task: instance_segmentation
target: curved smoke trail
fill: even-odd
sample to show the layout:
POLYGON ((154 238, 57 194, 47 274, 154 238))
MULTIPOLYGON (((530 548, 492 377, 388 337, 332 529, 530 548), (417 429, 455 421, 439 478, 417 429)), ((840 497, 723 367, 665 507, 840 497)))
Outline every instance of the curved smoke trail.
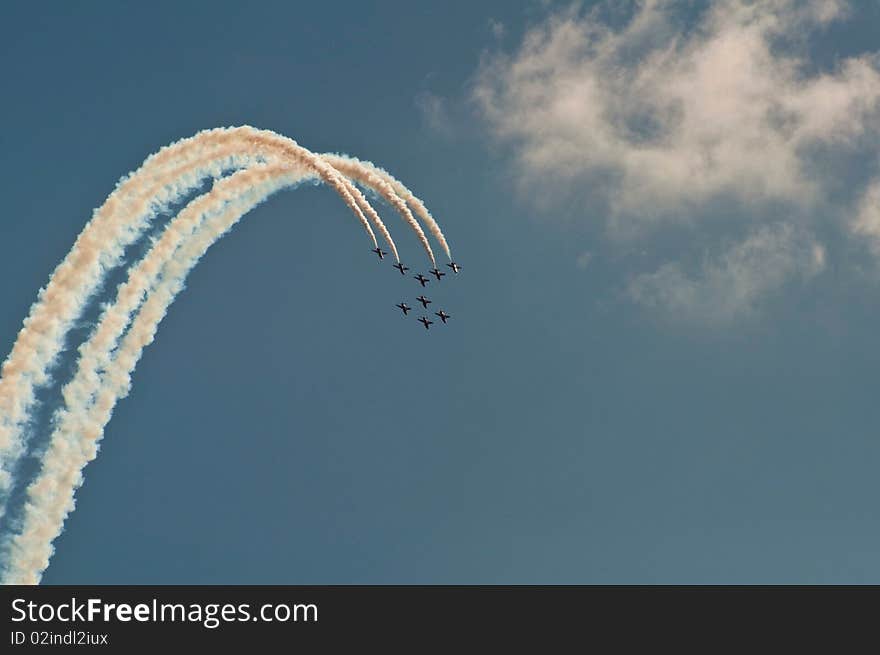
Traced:
POLYGON ((348 177, 375 190, 390 204, 394 207, 416 234, 430 259, 434 267, 436 267, 436 260, 432 249, 421 227, 413 216, 407 205, 384 178, 372 170, 364 166, 356 160, 339 157, 325 157, 333 167, 348 177))
POLYGON ((60 534, 66 516, 74 509, 74 492, 82 483, 82 469, 97 455, 99 443, 117 400, 127 394, 130 387, 130 376, 144 347, 150 342, 169 305, 182 289, 185 278, 211 244, 225 234, 242 216, 275 192, 303 180, 304 173, 280 164, 241 171, 218 182, 212 190, 191 202, 174 220, 144 258, 130 270, 128 279, 120 288, 116 303, 105 309, 91 338, 82 346, 76 374, 63 390, 65 406, 55 413, 53 431, 37 477, 28 487, 21 529, 10 541, 4 583, 36 584, 52 553, 51 542, 60 534), (146 293, 146 298, 119 347, 113 348, 146 293))
MULTIPOLYGON (((82 482, 82 468, 97 455, 97 445, 117 400, 128 393, 131 373, 173 299, 182 288, 185 277, 204 252, 248 211, 279 189, 290 186, 310 176, 318 176, 334 185, 349 205, 363 207, 397 253, 384 225, 357 189, 349 181, 341 182, 323 167, 332 162, 346 176, 377 191, 400 213, 417 233, 433 262, 433 255, 420 228, 398 193, 414 198, 404 186, 379 169, 369 169, 353 159, 344 165, 337 161, 290 157, 290 141, 276 134, 254 131, 245 136, 253 148, 247 162, 242 154, 238 168, 251 161, 266 162, 285 160, 283 164, 255 164, 215 183, 213 190, 191 202, 169 225, 144 259, 130 270, 127 282, 120 287, 116 303, 106 309, 89 340, 80 349, 77 374, 63 389, 65 406, 55 414, 54 430, 42 462, 42 471, 28 488, 21 530, 11 538, 5 581, 36 583, 48 564, 54 538, 61 532, 65 518, 74 507, 73 494, 82 482), (121 344, 119 340, 142 300, 143 304, 121 344)), ((448 255, 449 250, 440 232, 439 238, 448 255)))
POLYGON ((29 416, 35 401, 35 389, 49 383, 49 372, 64 346, 64 338, 104 280, 106 273, 121 263, 125 249, 142 236, 156 216, 210 178, 216 179, 231 169, 242 168, 266 155, 281 151, 289 158, 307 163, 339 194, 361 222, 375 244, 375 237, 361 208, 369 208, 371 219, 390 241, 390 236, 378 216, 357 188, 322 159, 286 137, 248 127, 208 130, 168 146, 148 158, 138 170, 122 179, 80 234, 71 250, 54 272, 31 309, 12 349, 0 370, 0 517, 11 486, 14 467, 25 448, 29 416))
POLYGON ((148 159, 138 171, 123 179, 82 231, 70 252, 58 266, 33 306, 3 367, 0 379, 0 496, 8 490, 11 480, 10 467, 23 449, 23 434, 28 412, 34 401, 34 388, 48 381, 48 370, 63 347, 63 338, 103 279, 105 272, 120 263, 125 248, 136 240, 159 212, 201 183, 205 177, 220 176, 224 168, 234 167, 234 162, 219 160, 195 170, 183 172, 194 137, 168 147, 148 159), (159 174, 169 151, 175 154, 179 163, 169 180, 159 174))
POLYGON ((333 153, 325 153, 322 157, 335 168, 344 174, 362 183, 370 185, 370 180, 374 177, 387 183, 393 191, 423 219, 431 232, 443 248, 448 258, 452 259, 451 251, 446 239, 440 227, 422 201, 411 192, 408 188, 386 171, 372 163, 347 156, 333 153))

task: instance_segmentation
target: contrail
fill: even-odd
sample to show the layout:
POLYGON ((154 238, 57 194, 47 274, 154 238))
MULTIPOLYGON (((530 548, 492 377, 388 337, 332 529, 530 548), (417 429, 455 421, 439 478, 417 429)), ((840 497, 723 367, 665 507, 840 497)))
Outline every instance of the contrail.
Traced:
POLYGON ((82 484, 82 468, 97 455, 98 444, 117 400, 129 392, 131 374, 145 346, 150 343, 168 307, 183 287, 185 278, 211 244, 220 238, 245 214, 281 188, 303 181, 310 174, 301 168, 284 165, 259 165, 218 181, 210 192, 192 201, 174 220, 144 258, 130 270, 128 279, 120 288, 116 303, 105 310, 93 335, 81 348, 76 376, 64 388, 65 407, 55 413, 55 424, 39 475, 28 487, 21 531, 12 537, 4 582, 11 584, 37 584, 52 554, 51 542, 60 534, 66 517, 74 507, 74 492, 82 484), (112 349, 143 297, 152 288, 114 355, 112 349))
POLYGON ((335 155, 324 155, 323 158, 337 170, 349 178, 374 189, 393 206, 415 232, 429 257, 434 267, 436 267, 436 259, 422 228, 413 216, 409 208, 387 180, 381 176, 374 170, 351 158, 335 155))
POLYGON ((140 169, 122 180, 80 234, 70 252, 57 268, 31 308, 11 352, 3 364, 0 379, 0 499, 4 496, 11 484, 10 467, 23 449, 23 433, 28 412, 34 401, 34 389, 48 381, 48 371, 63 347, 63 338, 103 279, 105 272, 120 263, 125 248, 135 241, 159 212, 210 176, 219 176, 225 167, 234 167, 235 163, 222 157, 203 167, 187 167, 193 156, 204 155, 218 144, 212 141, 200 147, 199 135, 168 146, 146 160, 140 169), (171 176, 162 176, 162 169, 171 165, 171 176))
POLYGON ((378 227, 396 256, 397 250, 384 224, 357 188, 323 160, 286 137, 246 126, 208 130, 164 148, 148 158, 139 169, 122 180, 80 234, 70 252, 56 269, 27 317, 10 354, 3 365, 0 380, 0 517, 11 485, 14 465, 24 451, 28 417, 35 401, 35 389, 49 382, 49 372, 64 346, 64 337, 101 284, 107 272, 121 263, 125 249, 140 237, 159 213, 197 187, 208 177, 218 178, 226 171, 245 167, 265 157, 282 155, 289 160, 306 162, 336 191, 358 218, 376 245, 376 240, 364 211, 378 227))
POLYGON ((408 188, 386 171, 371 162, 360 160, 349 156, 332 153, 326 153, 321 156, 336 168, 347 175, 352 172, 350 176, 367 185, 372 186, 368 179, 374 176, 388 184, 394 192, 413 208, 418 215, 423 219, 431 232, 443 248, 448 258, 452 259, 450 248, 440 227, 423 202, 411 192, 408 188))
POLYGON ((287 164, 270 166, 261 164, 239 171, 215 184, 211 192, 203 195, 193 201, 172 220, 144 258, 129 270, 127 281, 119 286, 116 302, 104 309, 90 338, 79 349, 79 356, 75 378, 62 389, 65 406, 83 408, 90 402, 100 380, 99 373, 108 364, 112 351, 147 292, 156 282, 162 266, 172 257, 183 242, 201 229, 206 217, 215 214, 223 203, 230 203, 247 190, 258 185, 275 184, 276 179, 283 185, 290 180, 301 181, 314 176, 314 172, 300 166, 287 164))
MULTIPOLYGON (((389 232, 379 216, 360 191, 346 178, 340 175, 338 171, 321 157, 305 150, 308 154, 308 162, 328 184, 332 186, 339 194, 352 211, 356 213, 366 227, 368 223, 363 213, 364 211, 382 235, 394 255, 396 260, 400 260, 397 248, 389 232)), ((260 131, 254 130, 254 134, 250 138, 251 143, 264 158, 269 159, 275 156, 299 158, 304 149, 289 138, 267 131, 260 131)), ((377 246, 375 236, 373 236, 374 245, 377 246)))
MULTIPOLYGON (((387 172, 372 163, 337 154, 325 154, 320 156, 321 162, 344 175, 343 184, 359 206, 364 210, 379 230, 394 255, 396 260, 400 261, 399 253, 388 231, 375 211, 358 189, 345 178, 350 178, 372 189, 378 193, 397 210, 416 234, 434 266, 437 261, 421 227, 408 208, 407 203, 413 206, 443 247, 447 255, 451 259, 450 249, 440 227, 422 202, 406 187, 387 172)), ((288 155, 291 140, 275 133, 255 130, 249 139, 258 150, 262 158, 269 162, 288 155)), ((344 197, 348 205, 354 209, 349 200, 344 197)))
MULTIPOLYGON (((281 164, 255 164, 215 183, 213 190, 191 202, 168 226, 145 257, 129 271, 128 281, 119 288, 116 303, 106 308, 89 340, 80 347, 76 377, 62 389, 65 405, 54 417, 54 429, 37 478, 28 486, 21 530, 9 540, 10 557, 5 576, 6 582, 37 583, 50 560, 53 539, 61 532, 65 518, 74 507, 74 492, 82 482, 82 468, 97 455, 97 446, 117 400, 129 393, 131 373, 171 302, 183 287, 185 277, 205 251, 247 212, 277 190, 316 175, 333 181, 333 175, 312 159, 289 157, 290 141, 277 135, 262 133, 249 140, 254 148, 251 159, 261 161, 287 160, 281 164), (114 356, 113 350, 146 293, 147 298, 114 356)), ((361 168, 355 159, 340 167, 340 172, 381 193, 399 211, 406 206, 387 180, 361 168)), ((384 225, 357 189, 335 180, 370 216, 385 235, 384 225)), ((410 213, 408 222, 423 240, 424 234, 410 213)), ((386 239, 394 249, 389 233, 386 239)))

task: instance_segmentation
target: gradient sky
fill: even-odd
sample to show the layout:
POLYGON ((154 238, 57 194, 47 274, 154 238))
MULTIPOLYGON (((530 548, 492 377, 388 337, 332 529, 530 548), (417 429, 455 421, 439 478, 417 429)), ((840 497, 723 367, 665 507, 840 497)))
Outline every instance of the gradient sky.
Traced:
MULTIPOLYGON (((822 269, 781 268, 784 280, 745 306, 700 318, 712 301, 736 289, 722 275, 671 313, 639 300, 637 281, 668 264, 713 280, 720 261, 770 216, 768 206, 711 198, 692 212, 695 218, 631 238, 610 234, 608 188, 595 178, 522 168, 523 135, 504 136, 474 98, 481 71, 504 69, 503 52, 516 59, 524 32, 566 11, 543 3, 492 2, 258 3, 12 3, 0 23, 1 120, 0 162, 6 206, 0 219, 0 344, 7 353, 35 295, 117 179, 163 145, 207 127, 248 124, 286 134, 315 152, 339 151, 375 161, 400 178, 433 209, 464 272, 429 290, 454 319, 428 333, 393 307, 418 295, 417 284, 376 261, 359 225, 331 190, 315 186, 280 194, 247 216, 196 268, 135 372, 133 393, 119 404, 44 578, 45 583, 875 583, 880 581, 880 437, 880 403, 876 399, 880 281, 872 256, 847 230, 830 228, 820 203, 808 213, 808 243, 822 242, 822 269)), ((807 45, 814 66, 879 49, 880 11, 868 7, 807 45)), ((837 194, 856 196, 874 159, 860 151, 835 167, 818 157, 837 194)), ((428 269, 417 243, 390 208, 380 207, 408 265, 428 269)), ((877 144, 877 114, 860 140, 877 144)), ((772 210, 790 214, 789 198, 776 199, 772 210)))

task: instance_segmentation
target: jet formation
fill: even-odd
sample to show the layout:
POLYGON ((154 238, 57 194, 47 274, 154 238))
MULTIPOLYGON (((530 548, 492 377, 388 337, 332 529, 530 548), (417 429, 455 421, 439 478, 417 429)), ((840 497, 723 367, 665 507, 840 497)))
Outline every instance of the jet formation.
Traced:
MULTIPOLYGON (((413 278, 420 283, 421 288, 425 288, 432 279, 418 272, 413 278)), ((435 267, 429 270, 429 274, 434 276, 438 283, 448 274, 435 267)), ((406 318, 413 309, 404 301, 395 305, 406 318)), ((452 316, 442 309, 441 309, 433 314, 438 317, 444 326, 452 316)), ((421 304, 423 310, 427 310, 429 304, 434 302, 423 294, 414 299, 421 304)), ((430 320, 425 314, 416 319, 423 325, 425 329, 429 330, 431 325, 435 325, 435 321, 430 320)), ((399 271, 401 275, 405 275, 411 269, 399 261, 392 266, 399 271)), ((376 254, 379 260, 383 260, 388 253, 377 247, 371 251, 376 254)), ((446 265, 456 274, 460 272, 462 267, 454 261, 446 265)))

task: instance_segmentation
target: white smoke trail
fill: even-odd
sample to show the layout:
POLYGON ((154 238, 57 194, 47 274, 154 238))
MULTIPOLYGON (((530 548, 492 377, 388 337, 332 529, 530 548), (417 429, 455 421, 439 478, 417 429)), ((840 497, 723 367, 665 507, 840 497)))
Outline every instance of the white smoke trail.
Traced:
POLYGON ((440 227, 422 201, 411 192, 408 188, 386 171, 371 162, 360 160, 349 156, 332 153, 326 153, 321 156, 336 169, 354 179, 369 186, 374 186, 369 180, 374 177, 389 185, 393 191, 409 205, 414 208, 415 212, 423 219, 431 232, 443 248, 448 258, 452 259, 450 248, 440 227))
MULTIPOLYGON (((165 311, 154 312, 154 296, 167 298, 166 308, 181 287, 186 274, 205 250, 245 213, 275 190, 303 178, 303 164, 333 186, 353 210, 362 207, 381 231, 398 259, 396 248, 381 220, 360 192, 325 163, 284 137, 246 127, 235 130, 250 149, 249 158, 239 152, 239 167, 255 161, 285 161, 285 165, 257 166, 216 183, 212 192, 194 201, 169 225, 162 237, 139 265, 131 269, 127 283, 121 286, 116 303, 105 311, 90 340, 80 348, 79 366, 75 378, 63 390, 66 408, 56 415, 56 425, 39 476, 28 488, 22 531, 14 537, 10 549, 11 559, 6 578, 13 581, 37 582, 52 552, 51 543, 60 532, 65 518, 73 507, 73 494, 82 481, 81 468, 97 454, 97 444, 117 399, 128 391, 131 371, 139 358, 141 349, 150 341, 165 311), (175 248, 195 229, 199 233, 190 239, 197 246, 187 246, 189 252, 196 252, 178 276, 163 277, 164 282, 154 289, 115 357, 111 360, 113 348, 140 302, 146 289, 155 283, 164 257, 164 269, 175 269, 175 248), (215 215, 217 204, 229 206, 209 228, 199 228, 198 216, 215 215), (243 189, 241 198, 232 203, 230 196, 243 189), (131 343, 141 344, 133 355, 131 343), (114 397, 112 389, 122 390, 114 397)), ((399 211, 406 207, 389 183, 353 160, 341 167, 343 173, 381 193, 399 211)), ((408 222, 424 241, 424 234, 410 214, 408 222)), ((368 232, 373 235, 363 214, 356 211, 368 232)), ((414 198, 401 184, 397 186, 414 198)))
POLYGON ((436 268, 436 259, 422 228, 413 216, 409 208, 388 182, 380 176, 354 159, 337 156, 325 156, 324 159, 345 176, 373 189, 379 193, 390 204, 394 207, 416 234, 435 268, 436 268))
POLYGON ((183 287, 185 278, 207 249, 249 211, 279 189, 298 183, 308 176, 303 168, 287 165, 259 165, 219 181, 210 192, 192 201, 174 220, 144 258, 131 269, 128 280, 120 288, 117 303, 105 309, 94 335, 80 348, 80 358, 76 376, 64 388, 65 407, 56 413, 55 424, 39 475, 28 487, 21 531, 12 537, 4 579, 6 584, 37 584, 52 555, 51 543, 61 532, 65 518, 74 509, 74 492, 82 484, 82 468, 97 455, 98 445, 118 399, 128 394, 131 382, 130 377, 144 347, 152 341, 159 323, 173 300, 183 287), (112 349, 146 292, 152 288, 114 355, 112 349))
MULTIPOLYGON (((382 235, 395 257, 399 261, 398 250, 389 232, 379 216, 360 191, 345 177, 318 155, 305 150, 308 154, 306 162, 331 186, 336 190, 352 211, 356 213, 363 224, 368 227, 367 219, 363 216, 364 211, 382 235)), ((249 141, 266 160, 273 160, 274 157, 291 158, 295 161, 300 161, 304 149, 289 138, 267 131, 256 131, 249 141)), ((374 236, 373 237, 374 245, 377 245, 374 236)))
POLYGON ((278 157, 279 151, 286 159, 308 163, 339 194, 361 222, 375 245, 376 239, 362 209, 366 210, 396 255, 397 251, 382 221, 354 185, 321 159, 286 137, 246 126, 205 131, 166 147, 148 158, 139 169, 122 180, 82 231, 69 254, 56 269, 27 317, 10 354, 3 365, 0 380, 0 517, 12 482, 12 469, 25 448, 27 422, 35 400, 35 390, 48 382, 50 370, 64 346, 64 338, 108 272, 120 263, 125 249, 142 235, 156 215, 210 177, 217 178, 225 171, 246 166, 266 156, 278 157))
POLYGON ((219 176, 224 169, 234 167, 237 163, 223 156, 213 160, 209 165, 194 169, 187 166, 192 156, 204 157, 218 144, 212 141, 201 148, 194 145, 198 136, 168 146, 146 160, 139 170, 122 179, 80 234, 70 252, 59 265, 31 308, 11 352, 3 364, 0 380, 0 499, 10 487, 10 466, 23 450, 23 433, 28 412, 34 401, 34 389, 48 381, 48 371, 63 347, 63 338, 109 270, 120 262, 124 249, 138 238, 158 212, 200 184, 205 177, 219 176), (171 176, 162 175, 162 170, 170 165, 171 176))

